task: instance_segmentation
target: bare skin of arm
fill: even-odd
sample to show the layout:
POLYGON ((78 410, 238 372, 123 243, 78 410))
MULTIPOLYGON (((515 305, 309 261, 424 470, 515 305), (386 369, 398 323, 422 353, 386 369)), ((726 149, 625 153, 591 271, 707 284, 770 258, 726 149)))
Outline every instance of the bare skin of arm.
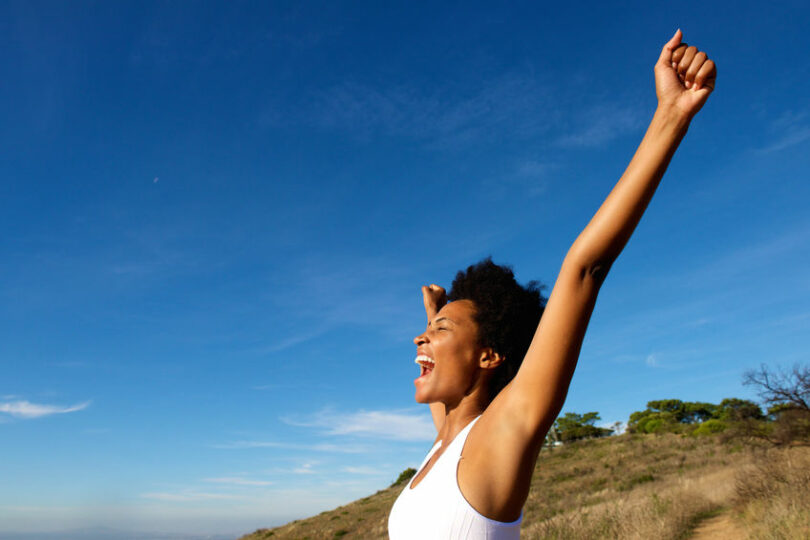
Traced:
POLYGON ((625 172, 592 219, 573 244, 565 258, 533 340, 519 371, 511 383, 490 403, 469 435, 458 469, 458 481, 462 492, 473 507, 487 517, 501 521, 513 521, 518 517, 528 494, 533 469, 544 437, 563 405, 600 287, 613 263, 625 246, 652 197, 692 118, 703 105, 714 87, 716 70, 713 62, 695 48, 682 45, 680 30, 664 47, 655 68, 658 107, 643 139, 625 172))
MULTIPOLYGON (((436 314, 447 302, 447 298, 445 289, 435 284, 422 287, 423 300, 428 322, 434 318, 436 314)), ((429 405, 432 417, 437 433, 441 431, 445 419, 446 411, 444 404, 436 402, 429 405)))

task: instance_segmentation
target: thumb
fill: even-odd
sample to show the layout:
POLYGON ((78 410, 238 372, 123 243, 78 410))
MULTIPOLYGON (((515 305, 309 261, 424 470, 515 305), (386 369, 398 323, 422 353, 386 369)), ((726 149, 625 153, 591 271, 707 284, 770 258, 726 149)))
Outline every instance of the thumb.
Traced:
POLYGON ((670 40, 663 46, 661 54, 659 58, 659 64, 667 65, 667 67, 671 66, 672 51, 681 43, 682 37, 682 33, 680 29, 678 29, 670 40))

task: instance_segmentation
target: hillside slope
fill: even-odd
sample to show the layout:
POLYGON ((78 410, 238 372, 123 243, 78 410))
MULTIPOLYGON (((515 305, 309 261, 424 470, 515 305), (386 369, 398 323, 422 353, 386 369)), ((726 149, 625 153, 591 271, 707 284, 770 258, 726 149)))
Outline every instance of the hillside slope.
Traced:
MULTIPOLYGON (((755 452, 738 444, 723 444, 717 436, 690 437, 669 434, 638 436, 625 435, 598 440, 582 441, 541 453, 534 474, 531 492, 524 509, 521 538, 687 538, 700 522, 737 503, 733 519, 743 519, 746 514, 735 488, 738 478, 752 467, 763 470, 757 463, 765 459, 769 466, 781 459, 792 467, 795 462, 810 465, 810 449, 798 448, 785 451, 772 450, 755 452), (778 452, 793 452, 786 458, 778 452)), ((240 540, 281 539, 386 538, 387 515, 403 486, 396 486, 316 516, 300 520, 272 529, 261 529, 245 536, 240 540)), ((804 513, 797 518, 798 528, 810 523, 810 498, 804 496, 804 513)), ((799 493, 810 485, 790 486, 799 493)))

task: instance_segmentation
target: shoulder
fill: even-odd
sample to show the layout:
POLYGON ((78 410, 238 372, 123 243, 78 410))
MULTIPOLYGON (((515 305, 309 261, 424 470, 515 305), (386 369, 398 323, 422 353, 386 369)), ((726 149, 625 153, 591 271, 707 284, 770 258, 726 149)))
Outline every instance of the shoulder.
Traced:
POLYGON ((498 408, 494 401, 471 428, 461 452, 457 473, 457 481, 461 493, 474 509, 486 517, 497 521, 510 522, 518 519, 528 493, 537 456, 537 452, 529 440, 527 441, 520 426, 496 413, 498 408))

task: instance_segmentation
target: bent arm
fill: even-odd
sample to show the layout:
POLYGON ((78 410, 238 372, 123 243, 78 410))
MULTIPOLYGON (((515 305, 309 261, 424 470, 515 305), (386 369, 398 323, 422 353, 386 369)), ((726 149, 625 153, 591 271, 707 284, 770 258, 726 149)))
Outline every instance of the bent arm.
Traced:
MULTIPOLYGON (((422 287, 423 301, 426 313, 428 323, 447 302, 447 298, 445 289, 435 284, 422 287)), ((446 415, 446 409, 444 404, 440 402, 429 403, 431 414, 437 433, 440 431, 444 423, 446 415)))

